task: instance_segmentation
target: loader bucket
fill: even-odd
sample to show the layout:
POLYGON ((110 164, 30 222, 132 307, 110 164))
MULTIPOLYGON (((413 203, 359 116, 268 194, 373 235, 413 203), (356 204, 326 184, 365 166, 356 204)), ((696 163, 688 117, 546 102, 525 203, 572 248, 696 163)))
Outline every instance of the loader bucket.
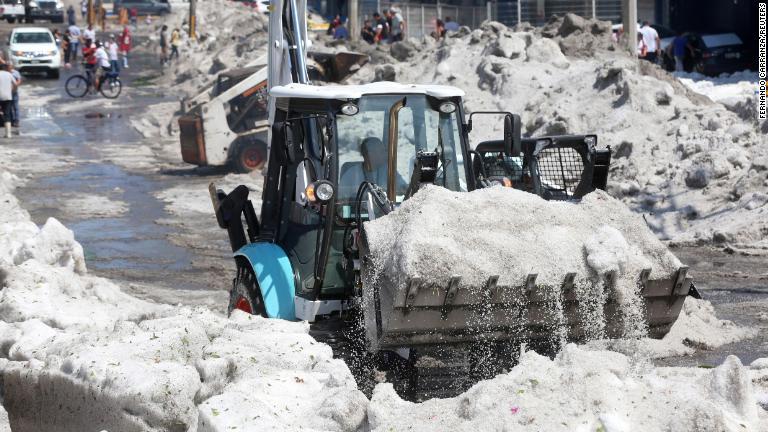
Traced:
POLYGON ((309 51, 308 56, 311 61, 310 79, 337 83, 342 81, 369 61, 369 56, 364 54, 353 52, 325 53, 309 51))
MULTIPOLYGON (((497 284, 498 277, 491 276, 483 287, 465 286, 460 275, 454 275, 446 286, 439 286, 418 278, 410 279, 400 285, 396 282, 398 278, 383 272, 372 286, 363 286, 365 326, 371 349, 389 349, 427 345, 506 341, 550 342, 583 341, 589 339, 622 337, 628 335, 628 316, 612 284, 612 275, 607 274, 598 285, 579 278, 573 273, 567 273, 560 287, 542 286, 536 283, 537 275, 529 274, 516 286, 501 286, 497 284)), ((681 267, 672 278, 655 280, 648 278, 652 271, 646 268, 637 276, 642 302, 640 309, 648 335, 654 338, 661 338, 668 332, 678 316, 691 286, 686 267, 681 267)), ((363 272, 370 272, 371 261, 363 258, 363 272)))

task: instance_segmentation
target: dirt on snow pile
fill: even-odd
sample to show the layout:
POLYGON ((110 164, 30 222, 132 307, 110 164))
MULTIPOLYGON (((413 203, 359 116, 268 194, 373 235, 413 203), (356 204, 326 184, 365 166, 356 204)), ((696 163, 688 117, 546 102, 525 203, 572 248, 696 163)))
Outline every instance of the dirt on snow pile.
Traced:
MULTIPOLYGON (((768 243, 768 151, 767 139, 755 123, 746 121, 722 105, 689 89, 661 68, 632 58, 610 43, 610 25, 568 14, 539 29, 523 26, 513 29, 496 22, 486 22, 478 29, 463 28, 438 43, 429 38, 393 44, 388 55, 377 48, 374 62, 363 67, 351 80, 357 83, 377 80, 454 85, 466 91, 466 106, 469 111, 488 110, 507 110, 521 114, 526 135, 544 135, 597 133, 601 145, 610 145, 614 152, 609 184, 611 194, 621 199, 636 211, 644 213, 649 224, 661 238, 687 244, 728 243, 757 245, 768 243)), ((501 122, 477 128, 470 138, 473 142, 500 137, 501 122)))
MULTIPOLYGON (((768 416, 757 404, 768 400, 768 359, 757 360, 752 368, 746 368, 733 356, 716 369, 656 368, 617 353, 570 345, 552 361, 528 351, 512 372, 481 383, 456 398, 414 404, 400 400, 389 384, 378 385, 370 402, 357 388, 346 364, 332 357, 331 348, 315 341, 307 334, 308 324, 264 319, 236 312, 229 320, 206 310, 158 304, 130 297, 108 280, 87 275, 81 247, 66 228, 51 218, 42 229, 34 226, 11 192, 19 179, 0 172, 0 243, 3 253, 0 262, 0 394, 13 431, 177 431, 286 430, 398 430, 408 427, 420 430, 498 430, 511 425, 523 430, 596 430, 627 430, 628 425, 641 424, 651 429, 760 430, 768 426, 768 416)), ((708 310, 712 327, 723 326, 708 310)), ((6 414, 0 408, 0 423, 6 414)))

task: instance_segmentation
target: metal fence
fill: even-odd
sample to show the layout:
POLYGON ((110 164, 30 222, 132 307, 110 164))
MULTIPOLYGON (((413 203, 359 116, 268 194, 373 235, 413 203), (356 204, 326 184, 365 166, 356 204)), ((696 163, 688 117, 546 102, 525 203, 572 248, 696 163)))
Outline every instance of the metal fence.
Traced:
POLYGON ((563 15, 567 13, 575 13, 584 17, 621 22, 622 0, 497 0, 478 6, 469 6, 434 3, 417 3, 402 1, 360 0, 359 5, 359 17, 361 25, 367 19, 372 20, 372 14, 376 11, 380 12, 395 6, 401 10, 406 23, 406 36, 419 38, 434 32, 436 19, 450 17, 461 25, 476 29, 485 20, 495 20, 510 26, 523 22, 528 22, 534 25, 542 25, 553 15, 563 15))
POLYGON ((547 0, 543 1, 535 0, 498 0, 494 5, 494 15, 498 21, 510 26, 523 22, 528 22, 534 25, 541 25, 547 22, 552 15, 563 15, 567 13, 574 13, 584 17, 621 22, 622 0, 547 0))

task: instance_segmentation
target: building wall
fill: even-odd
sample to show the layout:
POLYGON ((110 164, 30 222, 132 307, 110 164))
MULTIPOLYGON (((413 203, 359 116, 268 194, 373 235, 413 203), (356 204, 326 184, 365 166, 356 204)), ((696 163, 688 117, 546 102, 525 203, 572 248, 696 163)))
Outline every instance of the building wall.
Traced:
POLYGON ((637 0, 637 12, 638 20, 641 22, 647 21, 652 23, 656 23, 656 0, 637 0))

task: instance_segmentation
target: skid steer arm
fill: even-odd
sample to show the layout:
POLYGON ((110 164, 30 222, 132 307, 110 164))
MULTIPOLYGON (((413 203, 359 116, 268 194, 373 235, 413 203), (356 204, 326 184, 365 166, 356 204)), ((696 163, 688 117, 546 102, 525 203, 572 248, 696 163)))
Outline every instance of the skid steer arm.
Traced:
POLYGON ((215 184, 210 182, 209 189, 210 195, 218 223, 220 227, 227 230, 231 247, 233 252, 237 251, 248 243, 253 243, 258 235, 259 231, 258 219, 255 213, 252 203, 248 198, 249 191, 247 187, 243 185, 238 186, 230 193, 226 194, 220 189, 216 189, 215 184), (245 219, 247 231, 247 235, 242 223, 243 218, 245 219))

